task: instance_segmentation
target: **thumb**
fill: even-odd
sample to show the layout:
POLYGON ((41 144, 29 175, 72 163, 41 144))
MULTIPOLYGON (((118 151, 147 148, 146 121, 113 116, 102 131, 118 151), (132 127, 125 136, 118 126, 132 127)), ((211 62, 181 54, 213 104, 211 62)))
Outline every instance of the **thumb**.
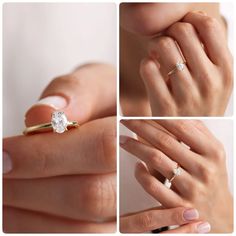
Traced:
POLYGON ((104 64, 88 64, 78 68, 76 71, 70 74, 56 78, 48 85, 42 94, 40 100, 27 111, 25 117, 25 122, 26 126, 30 126, 42 123, 49 122, 51 118, 51 113, 56 110, 64 111, 69 121, 70 120, 74 120, 81 124, 91 120, 108 116, 116 115, 116 73, 114 67, 104 64))

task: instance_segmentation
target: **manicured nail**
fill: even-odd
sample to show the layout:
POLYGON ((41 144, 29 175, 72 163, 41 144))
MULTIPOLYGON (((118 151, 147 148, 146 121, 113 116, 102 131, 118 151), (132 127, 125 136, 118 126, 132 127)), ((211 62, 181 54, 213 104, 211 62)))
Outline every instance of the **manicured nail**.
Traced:
POLYGON ((44 98, 43 98, 36 103, 35 105, 47 105, 52 107, 57 110, 60 109, 65 108, 67 105, 67 101, 64 97, 60 96, 49 96, 44 98))
POLYGON ((121 135, 120 136, 119 140, 120 144, 125 144, 129 137, 121 135))
POLYGON ((186 221, 188 221, 195 220, 199 218, 199 214, 197 210, 195 209, 188 209, 184 211, 183 216, 186 221))
POLYGON ((10 156, 7 152, 3 151, 3 173, 5 174, 11 171, 12 169, 12 162, 10 156))
POLYGON ((197 227, 197 232, 200 233, 206 233, 210 232, 211 228, 210 224, 207 222, 203 222, 205 223, 200 223, 197 227))

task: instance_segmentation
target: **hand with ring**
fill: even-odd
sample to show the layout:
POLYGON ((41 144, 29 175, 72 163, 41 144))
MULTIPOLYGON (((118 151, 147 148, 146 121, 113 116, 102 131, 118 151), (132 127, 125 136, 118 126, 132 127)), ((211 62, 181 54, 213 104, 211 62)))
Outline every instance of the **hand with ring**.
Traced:
POLYGON ((140 67, 140 73, 145 86, 151 108, 152 116, 217 116, 224 115, 232 90, 233 78, 233 60, 227 45, 226 33, 221 24, 215 19, 206 15, 201 12, 190 12, 180 21, 175 23, 165 30, 162 36, 158 36, 150 40, 148 47, 148 56, 142 60, 140 67))
POLYGON ((112 232, 116 231, 116 94, 116 74, 113 67, 103 64, 89 64, 80 67, 70 74, 57 78, 50 83, 42 94, 40 101, 29 109, 25 117, 26 128, 25 135, 4 138, 3 143, 3 231, 10 233, 85 233, 112 232))
POLYGON ((205 126, 201 121, 193 120, 153 120, 155 125, 146 120, 122 120, 121 122, 129 129, 138 135, 141 139, 137 140, 126 136, 120 136, 120 146, 143 162, 138 163, 135 174, 136 178, 143 188, 154 198, 159 201, 164 208, 188 207, 197 209, 199 213, 199 219, 205 223, 200 227, 201 232, 222 233, 231 233, 233 230, 233 199, 228 186, 228 177, 226 167, 226 161, 224 149, 222 145, 205 126), (168 180, 171 180, 171 188, 166 187, 163 183, 153 176, 150 171, 150 167, 154 169, 168 180))

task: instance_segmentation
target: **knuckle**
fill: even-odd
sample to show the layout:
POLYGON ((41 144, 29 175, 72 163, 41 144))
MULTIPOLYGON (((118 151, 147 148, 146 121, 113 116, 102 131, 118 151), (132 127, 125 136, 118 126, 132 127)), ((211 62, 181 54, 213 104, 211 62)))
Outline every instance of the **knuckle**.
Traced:
POLYGON ((151 154, 148 158, 148 160, 150 163, 151 164, 154 166, 161 166, 163 161, 164 154, 161 152, 157 150, 153 150, 151 154))
POLYGON ((148 229, 151 228, 154 223, 153 216, 150 212, 147 212, 136 216, 134 222, 134 224, 137 228, 137 226, 142 230, 148 229))
POLYGON ((173 223, 179 225, 177 224, 181 224, 184 220, 183 219, 183 212, 178 209, 174 211, 171 216, 171 219, 173 223))
POLYGON ((83 194, 84 209, 85 209, 87 215, 92 218, 95 219, 100 219, 104 217, 105 218, 111 216, 111 209, 113 209, 115 215, 116 195, 116 187, 111 183, 107 183, 102 179, 104 178, 96 178, 98 179, 94 181, 89 185, 88 185, 83 194))
POLYGON ((204 29, 207 31, 210 31, 208 30, 212 31, 219 27, 219 23, 217 19, 212 17, 206 17, 204 21, 203 22, 204 29))
POLYGON ((156 138, 156 142, 163 147, 170 147, 172 145, 173 141, 171 137, 164 133, 159 134, 156 138))
POLYGON ((220 141, 216 140, 216 142, 214 146, 214 147, 211 152, 213 156, 213 158, 214 158, 219 161, 222 162, 226 161, 225 160, 225 150, 223 145, 220 141))
POLYGON ((155 183, 156 182, 154 182, 150 180, 148 180, 147 182, 146 180, 145 186, 148 192, 152 194, 152 195, 156 195, 158 191, 158 189, 155 183))
POLYGON ((189 23, 178 22, 176 23, 172 26, 171 27, 170 29, 171 31, 177 33, 175 34, 180 34, 184 36, 188 36, 194 32, 194 27, 189 23))
POLYGON ((160 37, 157 41, 156 39, 156 44, 158 48, 162 48, 164 50, 168 50, 172 48, 173 48, 174 42, 174 40, 170 37, 162 36, 164 37, 160 37))

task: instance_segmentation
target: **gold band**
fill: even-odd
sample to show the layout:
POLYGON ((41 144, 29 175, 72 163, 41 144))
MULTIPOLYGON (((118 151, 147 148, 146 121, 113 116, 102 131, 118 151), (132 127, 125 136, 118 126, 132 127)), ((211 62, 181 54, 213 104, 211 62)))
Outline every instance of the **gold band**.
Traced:
MULTIPOLYGON (((23 132, 24 135, 37 133, 51 131, 49 130, 53 130, 52 124, 50 123, 43 123, 45 124, 41 124, 25 128, 25 130, 23 132)), ((76 121, 68 121, 67 124, 67 128, 73 128, 73 127, 75 128, 79 126, 78 122, 76 121)))

